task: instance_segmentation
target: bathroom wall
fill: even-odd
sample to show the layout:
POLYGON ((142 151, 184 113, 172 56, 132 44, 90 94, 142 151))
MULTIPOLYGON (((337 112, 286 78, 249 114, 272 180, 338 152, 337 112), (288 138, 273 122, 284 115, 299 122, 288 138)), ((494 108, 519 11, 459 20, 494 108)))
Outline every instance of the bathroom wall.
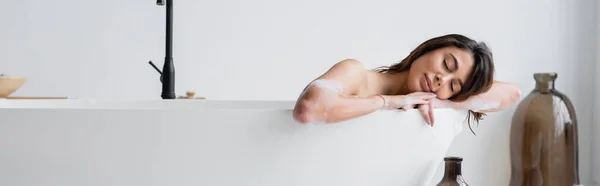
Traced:
MULTIPOLYGON (((496 1, 397 1, 375 0, 371 1, 343 0, 319 1, 315 0, 293 1, 261 0, 248 1, 238 0, 209 1, 203 0, 177 0, 175 6, 174 56, 177 74, 176 89, 179 95, 190 89, 209 99, 264 100, 294 100, 305 84, 336 62, 346 58, 356 58, 370 68, 391 64, 404 58, 413 48, 426 39, 446 33, 460 33, 485 42, 493 49, 496 62, 497 79, 519 85, 525 96, 534 86, 532 73, 550 71, 559 73, 556 87, 571 97, 576 107, 580 126, 581 177, 584 185, 591 185, 591 137, 593 105, 589 104, 593 94, 589 87, 593 81, 596 46, 596 2, 592 0, 569 1, 553 0, 535 2, 514 0, 496 1)), ((29 0, 15 1, 0 7, 0 57, 0 73, 29 77, 29 81, 15 95, 90 97, 112 99, 160 99, 159 74, 147 64, 150 59, 161 67, 164 55, 164 7, 155 6, 156 0, 98 1, 63 0, 59 1, 29 0)), ((506 185, 509 178, 508 139, 509 125, 514 106, 503 112, 492 113, 474 129, 476 137, 467 130, 455 141, 449 154, 465 157, 464 174, 468 182, 474 185, 506 185)))
MULTIPOLYGON (((595 87, 595 91, 593 95, 594 105, 593 112, 594 110, 593 121, 593 134, 600 134, 600 113, 600 100, 597 95, 600 95, 600 74, 600 64, 600 32, 598 32, 598 26, 600 26, 600 14, 596 13, 596 42, 596 59, 594 63, 595 68, 595 72, 593 76, 593 80, 594 82, 593 87, 595 87)), ((600 137, 597 135, 592 135, 592 166, 591 179, 593 185, 600 185, 600 137)), ((600 3, 596 3, 596 10, 600 10, 600 3)))

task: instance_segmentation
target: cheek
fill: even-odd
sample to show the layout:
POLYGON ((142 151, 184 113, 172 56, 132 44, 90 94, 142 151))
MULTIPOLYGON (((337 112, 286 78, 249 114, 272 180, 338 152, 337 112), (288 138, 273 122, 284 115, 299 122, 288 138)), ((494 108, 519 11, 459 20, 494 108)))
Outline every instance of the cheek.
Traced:
POLYGON ((423 56, 423 57, 416 60, 411 66, 411 71, 420 72, 422 73, 423 72, 427 71, 435 65, 431 62, 435 61, 430 58, 432 57, 427 56, 423 56))
POLYGON ((428 61, 422 61, 422 63, 417 66, 416 67, 416 71, 417 71, 422 74, 425 73, 432 73, 441 72, 443 69, 443 67, 441 63, 430 60, 426 60, 428 61))
POLYGON ((431 64, 427 61, 421 61, 419 64, 415 65, 417 70, 421 72, 425 71, 433 65, 431 64))
POLYGON ((415 91, 420 90, 420 88, 418 78, 416 78, 419 73, 411 73, 407 78, 406 83, 407 81, 408 88, 411 92, 415 91))

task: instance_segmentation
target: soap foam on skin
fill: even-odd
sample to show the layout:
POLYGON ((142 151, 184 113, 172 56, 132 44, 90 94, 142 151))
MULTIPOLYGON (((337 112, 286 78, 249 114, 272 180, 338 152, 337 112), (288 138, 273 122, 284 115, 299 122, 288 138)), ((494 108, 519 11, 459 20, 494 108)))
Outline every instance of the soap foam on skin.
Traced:
MULTIPOLYGON (((324 92, 316 99, 314 104, 309 106, 316 108, 320 108, 324 109, 323 114, 319 115, 315 114, 311 116, 312 120, 309 124, 322 124, 326 123, 327 116, 328 112, 332 107, 336 100, 339 95, 343 93, 344 86, 342 82, 337 80, 323 79, 317 79, 310 83, 305 90, 301 94, 301 98, 305 94, 310 90, 318 90, 324 92)), ((447 100, 432 99, 434 108, 446 108, 461 109, 477 111, 486 110, 497 108, 500 106, 500 101, 488 100, 481 96, 477 96, 464 102, 454 102, 447 100)), ((386 99, 385 104, 390 104, 386 99)), ((386 109, 385 105, 382 109, 386 109)))
POLYGON ((477 111, 486 110, 497 108, 501 105, 499 101, 491 100, 486 100, 485 98, 477 97, 478 98, 470 99, 462 103, 458 102, 458 103, 453 102, 449 100, 445 100, 433 99, 435 109, 436 108, 448 108, 461 109, 477 111))
MULTIPOLYGON (((343 89, 343 85, 342 82, 335 80, 322 79, 318 79, 310 83, 308 87, 315 86, 316 86, 320 88, 329 90, 339 94, 342 93, 343 89)), ((308 88, 307 89, 308 91, 308 88)))
POLYGON ((324 110, 323 114, 321 115, 314 114, 309 118, 313 118, 309 124, 317 125, 320 124, 325 124, 326 122, 328 112, 331 108, 336 100, 335 99, 342 93, 343 89, 343 83, 339 81, 335 80, 321 79, 317 79, 309 84, 306 89, 302 92, 301 97, 302 97, 310 90, 318 90, 324 92, 317 99, 313 105, 310 105, 310 107, 317 108, 323 108, 324 110))
MULTIPOLYGON (((322 108, 324 111, 321 115, 315 114, 310 116, 311 120, 308 124, 318 125, 319 124, 325 124, 327 119, 328 111, 332 108, 334 104, 337 100, 339 96, 342 96, 344 88, 343 82, 337 80, 323 79, 317 79, 309 84, 306 89, 302 92, 301 97, 305 94, 310 90, 315 90, 322 91, 322 93, 315 101, 313 105, 309 106, 316 109, 322 108)), ((384 107, 381 108, 382 110, 386 108, 386 106, 390 103, 386 101, 384 107)))

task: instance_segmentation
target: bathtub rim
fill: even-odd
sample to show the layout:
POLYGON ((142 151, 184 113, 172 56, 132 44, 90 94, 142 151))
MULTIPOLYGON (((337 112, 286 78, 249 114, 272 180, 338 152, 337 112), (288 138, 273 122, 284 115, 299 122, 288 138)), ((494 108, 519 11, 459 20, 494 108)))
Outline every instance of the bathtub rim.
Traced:
MULTIPOLYGON (((128 100, 106 99, 58 99, 22 100, 0 99, 0 109, 72 109, 95 110, 183 110, 209 109, 224 110, 276 110, 289 111, 293 110, 296 101, 286 100, 128 100)), ((438 112, 466 112, 466 111, 447 108, 435 108, 434 110, 438 112)), ((415 108, 406 112, 417 111, 415 108)))

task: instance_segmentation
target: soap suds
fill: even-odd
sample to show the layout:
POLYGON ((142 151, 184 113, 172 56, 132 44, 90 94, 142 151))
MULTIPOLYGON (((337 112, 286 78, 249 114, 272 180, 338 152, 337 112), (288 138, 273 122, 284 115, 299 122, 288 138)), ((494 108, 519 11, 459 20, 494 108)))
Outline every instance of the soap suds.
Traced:
POLYGON ((324 79, 317 79, 309 84, 308 87, 316 86, 320 88, 329 90, 339 94, 340 93, 342 93, 343 89, 343 85, 341 81, 324 79))
POLYGON ((445 100, 433 99, 435 109, 436 108, 451 108, 465 110, 472 110, 477 111, 493 109, 497 108, 500 106, 500 102, 495 100, 488 100, 483 97, 475 97, 463 102, 454 102, 449 100, 445 100))
POLYGON ((338 97, 343 91, 343 86, 342 82, 336 80, 322 79, 317 79, 309 84, 305 90, 301 94, 301 98, 310 90, 317 91, 321 91, 319 95, 315 101, 313 105, 310 105, 313 109, 318 110, 323 110, 323 113, 319 115, 319 114, 315 113, 314 115, 310 116, 311 120, 308 124, 317 125, 321 125, 326 123, 329 110, 332 108, 338 97))

